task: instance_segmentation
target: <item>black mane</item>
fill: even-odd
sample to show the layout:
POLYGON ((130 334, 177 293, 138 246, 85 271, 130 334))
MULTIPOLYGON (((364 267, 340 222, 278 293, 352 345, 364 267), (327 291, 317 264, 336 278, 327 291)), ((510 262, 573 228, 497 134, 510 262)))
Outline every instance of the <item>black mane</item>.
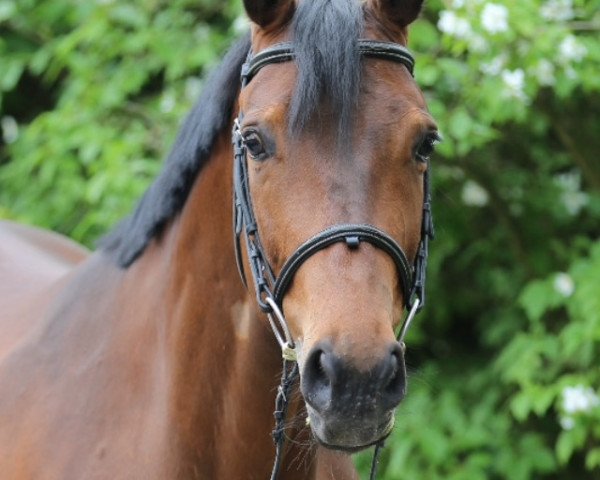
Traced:
MULTIPOLYGON (((100 248, 110 255, 123 268, 129 267, 142 253, 151 240, 162 231, 168 222, 181 211, 197 176, 210 157, 213 145, 223 129, 230 128, 234 105, 240 88, 240 72, 250 47, 250 38, 247 34, 231 48, 220 65, 209 77, 199 100, 185 121, 160 174, 141 199, 132 215, 126 218, 100 242, 100 248)), ((300 3, 293 20, 293 33, 298 69, 298 80, 292 100, 290 116, 290 130, 302 131, 315 120, 319 121, 318 114, 325 105, 330 113, 328 120, 338 127, 340 138, 349 131, 360 85, 360 58, 357 47, 357 41, 362 30, 362 9, 360 0, 305 0, 300 3)))
POLYGON ((143 252, 151 239, 160 233, 171 218, 181 211, 196 177, 209 158, 215 141, 224 128, 228 128, 233 114, 232 110, 240 88, 240 71, 250 47, 250 37, 247 35, 231 48, 220 65, 209 77, 199 100, 185 121, 159 175, 143 196, 132 215, 126 218, 109 234, 100 243, 100 247, 114 258, 121 267, 125 268, 132 264, 143 252))

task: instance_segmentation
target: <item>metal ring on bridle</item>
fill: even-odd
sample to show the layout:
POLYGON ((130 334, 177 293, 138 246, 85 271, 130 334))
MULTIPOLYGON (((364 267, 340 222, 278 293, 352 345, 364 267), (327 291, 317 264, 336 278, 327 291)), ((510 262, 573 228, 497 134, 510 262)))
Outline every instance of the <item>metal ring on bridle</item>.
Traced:
POLYGON ((272 311, 267 314, 273 332, 281 348, 283 358, 287 360, 294 361, 298 360, 294 342, 286 320, 283 314, 277 304, 271 296, 265 297, 265 301, 270 307, 272 311), (281 329, 280 331, 272 317, 275 317, 281 329), (283 336, 281 333, 283 330, 283 336))
POLYGON ((413 301, 412 305, 403 323, 397 338, 397 340, 402 346, 404 349, 404 338, 409 328, 412 321, 419 310, 419 306, 421 302, 419 297, 415 297, 413 301))

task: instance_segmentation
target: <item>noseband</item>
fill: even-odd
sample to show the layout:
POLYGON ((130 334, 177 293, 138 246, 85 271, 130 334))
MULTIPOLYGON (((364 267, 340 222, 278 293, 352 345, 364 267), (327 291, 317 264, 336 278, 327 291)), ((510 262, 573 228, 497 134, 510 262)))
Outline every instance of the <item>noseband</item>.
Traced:
MULTIPOLYGON (((240 126, 242 115, 241 111, 233 126, 234 169, 233 173, 234 193, 234 242, 238 269, 243 282, 247 286, 242 256, 241 237, 244 238, 258 305, 267 315, 275 336, 281 348, 284 363, 281 384, 278 390, 275 413, 276 425, 273 435, 276 445, 276 456, 271 479, 276 479, 279 468, 283 438, 283 427, 287 406, 287 393, 298 371, 297 363, 290 368, 287 363, 296 361, 295 345, 283 312, 283 299, 297 271, 311 256, 335 243, 343 242, 351 249, 358 249, 363 241, 386 252, 393 260, 399 275, 405 306, 408 313, 398 334, 398 340, 404 349, 404 337, 413 318, 425 306, 425 280, 429 240, 433 238, 434 231, 430 202, 430 187, 428 170, 423 175, 423 202, 421 236, 417 254, 412 265, 403 250, 393 238, 381 229, 369 224, 340 224, 334 225, 309 238, 292 253, 276 276, 271 266, 260 238, 257 221, 253 209, 249 182, 246 149, 240 126)), ((242 90, 265 65, 291 61, 295 59, 293 43, 282 43, 266 49, 254 56, 250 51, 241 71, 242 90)), ((399 44, 367 40, 358 40, 358 50, 362 56, 388 60, 402 64, 413 74, 414 59, 408 50, 399 44)), ((374 459, 371 478, 375 476, 376 461, 374 459)))

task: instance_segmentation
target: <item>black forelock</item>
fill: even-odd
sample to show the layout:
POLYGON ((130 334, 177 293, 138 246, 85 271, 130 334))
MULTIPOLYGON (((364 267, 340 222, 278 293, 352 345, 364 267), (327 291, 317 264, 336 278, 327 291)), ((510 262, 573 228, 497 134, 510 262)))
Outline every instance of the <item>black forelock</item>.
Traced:
POLYGON ((208 78, 199 100, 185 121, 159 175, 140 200, 132 215, 126 218, 109 234, 100 241, 100 248, 111 255, 121 267, 126 268, 140 256, 152 238, 161 232, 169 220, 175 216, 183 207, 198 174, 209 158, 215 141, 224 128, 228 127, 232 117, 233 109, 240 87, 240 70, 250 48, 250 36, 246 35, 229 50, 219 66, 208 78))
POLYGON ((290 117, 290 131, 301 131, 315 120, 320 122, 319 113, 323 111, 328 112, 327 121, 333 123, 341 137, 348 133, 351 126, 360 86, 361 59, 358 49, 358 40, 362 32, 363 24, 362 6, 360 0, 305 0, 300 2, 294 17, 292 26, 298 72, 296 88, 291 104, 290 117))

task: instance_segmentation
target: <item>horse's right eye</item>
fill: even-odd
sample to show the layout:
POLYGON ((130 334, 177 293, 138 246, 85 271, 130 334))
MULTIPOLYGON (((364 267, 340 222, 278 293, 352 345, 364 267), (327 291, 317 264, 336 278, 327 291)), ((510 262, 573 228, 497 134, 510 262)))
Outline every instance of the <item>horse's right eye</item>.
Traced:
POLYGON ((433 152, 436 144, 440 142, 442 139, 441 135, 437 132, 431 132, 422 139, 416 150, 415 156, 418 161, 424 162, 428 162, 429 158, 433 152))
POLYGON ((261 138, 256 132, 251 132, 244 135, 243 140, 245 146, 247 151, 251 158, 258 160, 263 160, 266 155, 265 149, 261 138))

